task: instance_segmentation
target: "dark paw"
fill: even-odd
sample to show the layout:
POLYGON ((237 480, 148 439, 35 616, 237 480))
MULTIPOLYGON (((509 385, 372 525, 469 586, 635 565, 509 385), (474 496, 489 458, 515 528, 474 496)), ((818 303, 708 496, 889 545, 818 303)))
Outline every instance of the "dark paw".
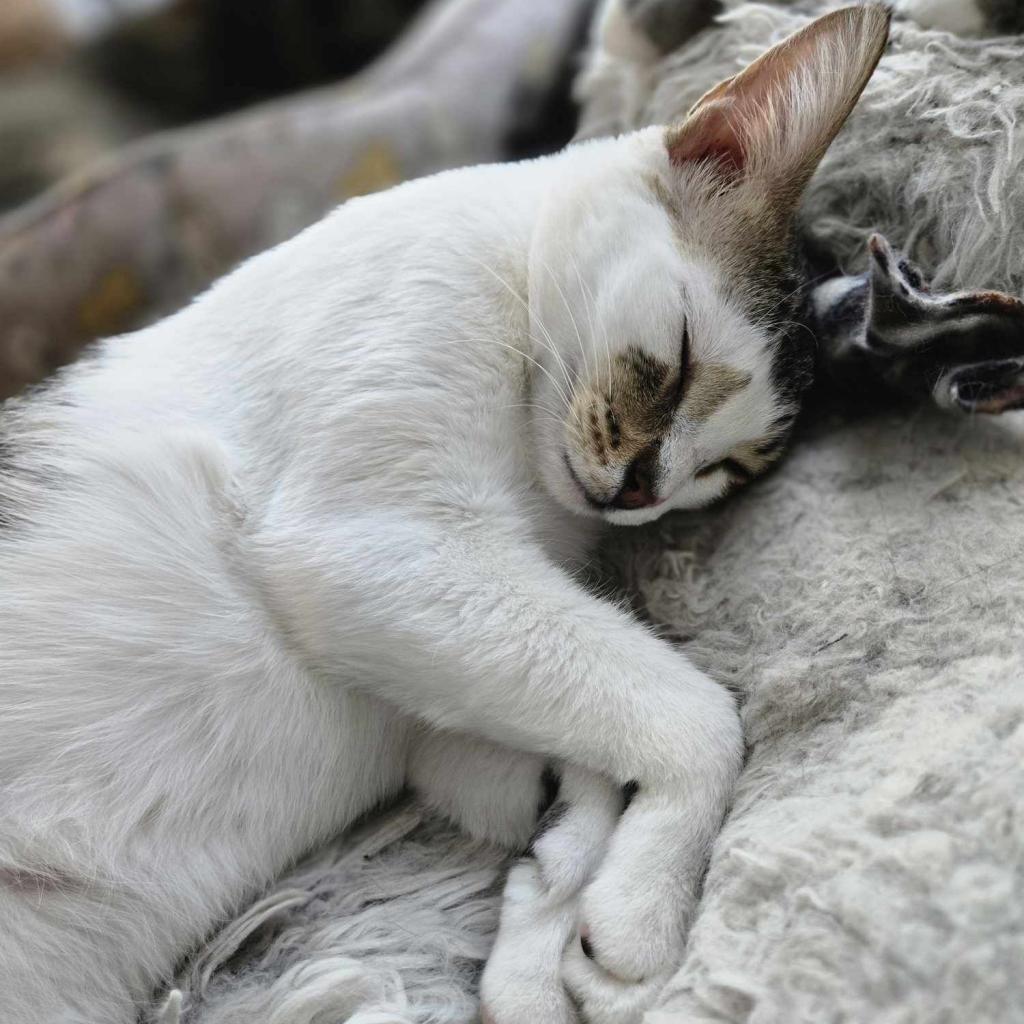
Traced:
POLYGON ((960 412, 997 414, 1022 407, 1021 365, 1024 360, 1024 302, 1012 296, 991 290, 949 293, 933 292, 920 270, 877 233, 869 240, 870 272, 859 277, 834 279, 814 290, 810 320, 819 342, 823 368, 834 382, 872 398, 885 391, 931 399, 942 408, 960 412))
POLYGON ((941 375, 934 390, 936 400, 940 406, 969 413, 994 415, 1010 411, 1024 409, 1024 357, 1006 360, 987 362, 952 369, 941 375))

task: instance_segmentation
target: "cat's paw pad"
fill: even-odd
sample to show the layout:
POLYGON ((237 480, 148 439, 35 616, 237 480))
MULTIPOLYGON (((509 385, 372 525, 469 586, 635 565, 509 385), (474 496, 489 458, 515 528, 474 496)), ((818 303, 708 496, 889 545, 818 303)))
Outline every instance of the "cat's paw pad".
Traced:
POLYGON ((567 948, 563 958, 563 981, 575 1004, 582 1024, 640 1024, 644 1013, 652 1008, 672 973, 668 972, 637 982, 631 982, 611 975, 585 951, 583 942, 575 941, 567 948))

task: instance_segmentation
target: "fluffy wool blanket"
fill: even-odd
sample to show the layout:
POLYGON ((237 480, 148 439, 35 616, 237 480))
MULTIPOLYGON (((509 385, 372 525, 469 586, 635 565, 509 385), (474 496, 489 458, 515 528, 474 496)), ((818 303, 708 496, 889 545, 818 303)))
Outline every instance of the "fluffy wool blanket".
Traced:
MULTIPOLYGON (((732 811, 715 848, 684 964, 649 1023, 812 1024, 1009 1024, 1022 1018, 1024 980, 1024 416, 969 421, 926 411, 859 417, 823 415, 810 424, 783 468, 722 507, 615 536, 608 556, 643 612, 688 646, 695 660, 742 695, 749 756, 732 811)), ((495 924, 502 858, 402 806, 312 858, 234 922, 187 967, 161 1017, 195 1024, 454 1024, 476 1020, 473 983, 495 924)), ((856 265, 868 230, 879 227, 952 286, 985 284, 1020 293, 1023 259, 1024 38, 979 42, 898 24, 892 51, 818 179, 806 207, 807 225, 840 262, 856 265)), ((800 7, 748 5, 668 58, 621 110, 635 123, 676 114, 706 87, 801 21, 800 7)), ((613 68, 589 77, 590 114, 604 116, 620 102, 613 68)))

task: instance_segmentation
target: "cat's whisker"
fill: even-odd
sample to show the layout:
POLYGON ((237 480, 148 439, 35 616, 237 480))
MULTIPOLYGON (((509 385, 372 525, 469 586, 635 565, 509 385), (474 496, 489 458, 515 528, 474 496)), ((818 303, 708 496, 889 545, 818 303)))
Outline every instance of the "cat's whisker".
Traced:
POLYGON ((541 370, 549 379, 567 408, 572 406, 571 395, 565 391, 562 385, 552 373, 540 362, 531 355, 514 345, 492 338, 478 336, 473 338, 460 338, 450 339, 447 344, 456 344, 463 341, 483 342, 493 344, 511 351, 521 356, 541 370))
POLYGON ((816 285, 834 275, 834 271, 826 271, 800 284, 781 299, 779 305, 781 305, 794 296, 807 289, 816 285))
POLYGON ((488 264, 467 253, 466 256, 492 276, 495 280, 505 288, 509 293, 523 308, 527 315, 528 323, 532 325, 535 319, 538 326, 543 333, 553 355, 558 355, 554 348, 554 341, 550 333, 539 316, 535 317, 528 304, 510 283, 488 264))
MULTIPOLYGON (((611 346, 608 338, 607 330, 604 322, 599 316, 597 321, 600 326, 605 349, 606 361, 606 367, 609 381, 613 380, 611 346)), ((586 281, 581 276, 581 283, 594 306, 595 314, 597 311, 597 303, 592 291, 586 281)), ((590 210, 592 215, 596 216, 593 201, 589 200, 586 204, 590 210)))
POLYGON ((773 311, 751 320, 751 324, 756 328, 762 330, 777 330, 782 327, 793 326, 808 329, 806 325, 798 321, 786 320, 777 320, 777 313, 785 308, 793 297, 836 275, 831 271, 826 271, 811 278, 801 283, 781 298, 773 311))
POLYGON ((514 403, 501 407, 505 409, 528 408, 538 410, 557 418, 561 421, 562 415, 560 411, 553 409, 549 406, 543 403, 534 401, 525 401, 527 402, 514 403))
POLYGON ((817 337, 808 325, 799 321, 791 320, 783 320, 774 322, 778 328, 786 327, 790 327, 805 331, 816 341, 817 337))
MULTIPOLYGON (((558 351, 552 336, 538 316, 534 316, 528 304, 518 292, 496 271, 486 263, 467 254, 469 258, 475 262, 505 288, 509 293, 523 308, 527 315, 527 321, 531 328, 530 333, 531 339, 538 344, 538 339, 533 335, 532 326, 535 322, 543 333, 548 343, 545 347, 554 357, 560 366, 567 386, 571 392, 573 387, 567 368, 558 351)), ((547 375, 554 381, 553 375, 547 375)))
POLYGON ((524 403, 515 403, 501 407, 506 410, 526 408, 524 409, 530 409, 539 414, 541 419, 549 421, 561 428, 565 426, 565 420, 563 416, 546 406, 531 402, 524 403))
MULTIPOLYGON (((594 318, 592 310, 593 304, 593 297, 584 281, 574 254, 570 252, 569 257, 580 288, 589 328, 589 336, 592 342, 596 335, 594 318)), ((589 379, 592 373, 588 356, 584 352, 584 368, 589 379)))
POLYGON ((586 354, 580 330, 570 304, 554 273, 546 262, 541 261, 546 272, 557 290, 568 315, 576 335, 581 357, 581 365, 586 366, 586 354))

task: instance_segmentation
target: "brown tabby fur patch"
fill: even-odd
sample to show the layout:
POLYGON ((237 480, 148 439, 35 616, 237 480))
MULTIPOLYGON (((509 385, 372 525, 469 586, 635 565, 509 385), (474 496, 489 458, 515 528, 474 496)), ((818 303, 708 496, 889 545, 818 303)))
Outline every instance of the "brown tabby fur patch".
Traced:
POLYGON ((705 420, 750 383, 750 375, 723 363, 696 362, 684 368, 685 379, 680 380, 681 366, 672 366, 634 345, 613 360, 611 376, 603 393, 589 389, 578 396, 574 410, 577 429, 595 453, 601 465, 625 466, 660 443, 679 409, 691 420, 705 420))
POLYGON ((697 362, 692 365, 690 377, 687 383, 682 408, 687 417, 696 421, 703 421, 709 418, 732 397, 747 387, 752 379, 750 374, 722 363, 697 362))

